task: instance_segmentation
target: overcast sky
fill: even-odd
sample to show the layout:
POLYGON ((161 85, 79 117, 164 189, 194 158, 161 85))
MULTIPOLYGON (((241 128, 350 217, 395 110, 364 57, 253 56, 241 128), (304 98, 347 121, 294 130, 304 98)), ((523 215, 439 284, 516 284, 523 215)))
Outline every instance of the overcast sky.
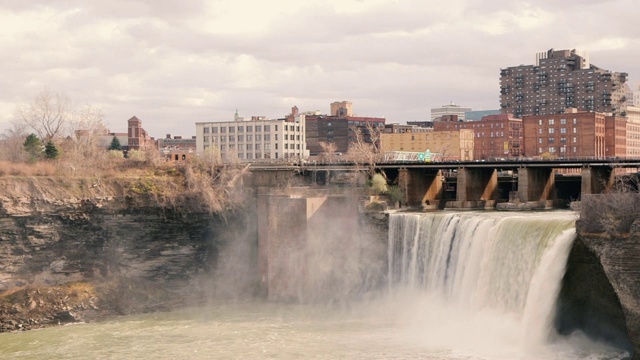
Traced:
POLYGON ((272 118, 285 116, 295 104, 302 111, 328 112, 331 101, 350 100, 357 116, 386 116, 388 123, 428 119, 430 108, 453 102, 479 110, 499 108, 499 68, 534 63, 536 51, 575 48, 589 51, 592 63, 609 70, 629 72, 629 85, 637 89, 640 78, 640 28, 637 24, 640 2, 636 0, 412 0, 0 0, 0 132, 7 127, 18 105, 28 103, 47 86, 52 92, 63 92, 78 106, 90 104, 102 109, 107 126, 115 132, 126 132, 126 120, 134 115, 141 119, 144 127, 154 138, 168 134, 188 136, 195 135, 195 121, 231 121, 237 108, 241 116, 262 115, 272 118))

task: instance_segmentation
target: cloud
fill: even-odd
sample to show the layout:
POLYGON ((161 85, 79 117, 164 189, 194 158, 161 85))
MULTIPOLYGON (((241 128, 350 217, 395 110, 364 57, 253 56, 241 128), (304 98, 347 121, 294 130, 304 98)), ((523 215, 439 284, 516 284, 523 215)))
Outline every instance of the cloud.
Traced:
POLYGON ((446 2, 409 0, 278 0, 263 2, 249 0, 185 1, 116 0, 112 1, 46 0, 0 1, 0 60, 4 64, 0 81, 0 131, 7 126, 17 105, 27 103, 46 86, 65 93, 76 103, 100 106, 113 131, 124 131, 127 119, 136 114, 153 137, 168 134, 193 135, 196 121, 231 119, 237 107, 242 115, 284 116, 294 104, 302 110, 327 111, 332 100, 351 100, 358 115, 385 116, 394 121, 428 119, 429 109, 453 101, 462 105, 486 109, 497 108, 499 68, 534 62, 535 53, 553 48, 577 48, 590 51, 592 63, 611 70, 629 72, 634 88, 640 67, 633 59, 640 56, 639 33, 633 16, 640 8, 633 0, 588 1, 491 1, 451 0, 446 2))

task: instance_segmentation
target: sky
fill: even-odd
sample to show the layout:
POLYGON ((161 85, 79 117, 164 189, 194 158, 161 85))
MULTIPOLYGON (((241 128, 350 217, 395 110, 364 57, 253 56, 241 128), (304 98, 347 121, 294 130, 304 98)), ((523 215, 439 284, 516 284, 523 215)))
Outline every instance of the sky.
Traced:
POLYGON ((284 117, 295 105, 302 111, 328 112, 332 101, 352 101, 355 115, 386 117, 388 123, 430 119, 430 109, 453 102, 477 110, 499 109, 499 69, 535 62, 535 54, 554 48, 588 50, 592 64, 609 70, 629 73, 629 85, 637 90, 640 79, 640 26, 636 25, 640 2, 631 0, 269 0, 0 0, 0 132, 9 127, 18 106, 28 105, 44 89, 65 94, 77 107, 88 105, 101 109, 106 126, 113 132, 126 132, 126 120, 137 115, 148 134, 157 138, 166 134, 194 136, 196 121, 232 121, 236 108, 241 116, 261 115, 270 118, 284 117))

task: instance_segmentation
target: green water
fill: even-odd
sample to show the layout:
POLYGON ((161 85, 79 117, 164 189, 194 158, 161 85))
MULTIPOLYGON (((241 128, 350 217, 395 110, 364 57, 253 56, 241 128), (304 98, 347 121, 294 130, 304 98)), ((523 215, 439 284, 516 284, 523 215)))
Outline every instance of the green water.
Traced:
POLYGON ((470 319, 457 315, 442 304, 410 295, 403 298, 366 304, 358 303, 337 307, 302 305, 282 305, 259 303, 235 305, 215 305, 171 312, 122 317, 100 323, 70 325, 26 332, 0 334, 0 359, 279 359, 547 359, 622 359, 627 354, 577 338, 551 343, 547 347, 525 351, 510 340, 511 322, 495 313, 470 319))

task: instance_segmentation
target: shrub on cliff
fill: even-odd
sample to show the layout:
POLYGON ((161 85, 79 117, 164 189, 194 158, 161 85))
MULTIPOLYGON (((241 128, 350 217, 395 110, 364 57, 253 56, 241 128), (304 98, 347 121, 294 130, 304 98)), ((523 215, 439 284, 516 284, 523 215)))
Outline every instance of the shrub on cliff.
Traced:
POLYGON ((581 200, 580 209, 580 217, 579 221, 581 229, 586 232, 600 232, 615 235, 625 234, 629 232, 634 222, 640 221, 640 194, 636 185, 627 183, 628 184, 617 184, 609 192, 602 194, 583 195, 581 200))

